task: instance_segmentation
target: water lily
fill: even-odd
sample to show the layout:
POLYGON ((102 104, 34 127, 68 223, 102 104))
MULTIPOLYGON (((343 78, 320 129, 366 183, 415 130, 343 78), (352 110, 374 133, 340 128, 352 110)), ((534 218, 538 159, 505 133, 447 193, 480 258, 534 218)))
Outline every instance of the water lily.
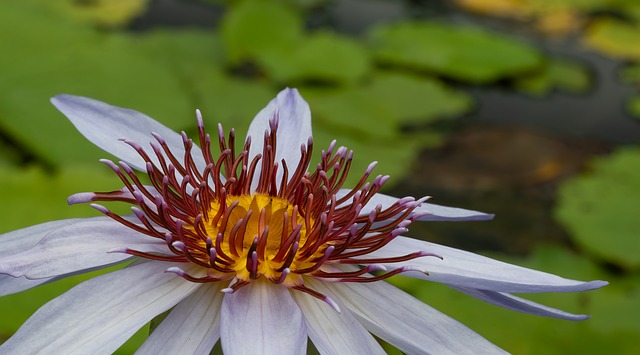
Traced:
POLYGON ((389 284, 383 280, 397 274, 443 283, 474 297, 519 312, 579 321, 588 316, 571 314, 516 297, 510 293, 571 292, 600 288, 606 281, 581 282, 504 263, 475 254, 402 236, 412 222, 482 220, 493 217, 484 213, 429 204, 423 199, 389 197, 379 193, 389 176, 371 176, 375 163, 363 172, 349 171, 354 153, 333 143, 321 152, 319 162, 312 162, 311 115, 307 104, 295 89, 285 89, 254 118, 241 149, 236 148, 234 130, 226 135, 220 125, 213 140, 205 130, 201 114, 197 110, 198 144, 140 113, 87 98, 60 94, 51 100, 91 142, 120 159, 118 163, 102 160, 124 184, 120 191, 79 193, 68 198, 69 204, 88 203, 105 216, 49 222, 0 235, 0 295, 15 293, 71 275, 130 261, 127 267, 87 280, 41 307, 0 349, 2 354, 55 353, 111 353, 157 315, 170 311, 138 351, 142 354, 174 353, 206 355, 219 340, 226 354, 305 354, 309 338, 322 354, 385 353, 372 334, 411 354, 432 353, 495 353, 503 351, 470 329, 389 284), (131 215, 119 215, 100 205, 100 201, 117 201, 133 205, 131 215), (363 175, 352 189, 343 186, 348 172, 363 175))

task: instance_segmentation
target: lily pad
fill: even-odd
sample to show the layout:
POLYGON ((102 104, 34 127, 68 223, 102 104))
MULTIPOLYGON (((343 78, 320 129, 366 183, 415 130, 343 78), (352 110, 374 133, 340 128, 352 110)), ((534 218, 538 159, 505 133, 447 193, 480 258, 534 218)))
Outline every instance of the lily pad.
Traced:
POLYGON ((637 234, 637 209, 640 196, 640 148, 624 148, 607 157, 602 157, 595 160, 591 172, 567 181, 559 190, 559 201, 555 213, 557 217, 571 233, 579 245, 599 257, 628 269, 638 269, 640 265, 640 239, 637 234))
POLYGON ((463 27, 437 22, 401 22, 399 23, 381 25, 373 28, 369 34, 369 41, 376 59, 383 63, 431 71, 444 76, 471 83, 486 83, 535 69, 541 64, 541 56, 534 48, 514 39, 473 27, 463 27))
POLYGON ((619 76, 621 80, 627 83, 633 84, 640 85, 640 64, 634 64, 636 65, 631 65, 626 67, 621 70, 619 76))
MULTIPOLYGON (((87 166, 66 167, 56 173, 48 173, 36 167, 21 169, 14 167, 0 167, 0 195, 4 197, 0 206, 0 213, 3 217, 3 222, 0 228, 0 233, 36 224, 59 219, 80 217, 97 216, 102 215, 87 205, 69 206, 66 201, 67 197, 77 192, 98 191, 110 191, 122 188, 122 184, 115 174, 96 159, 95 164, 87 166)), ((127 205, 123 204, 114 204, 114 211, 129 213, 127 205)))
POLYGON ((626 60, 640 60, 640 46, 637 45, 640 43, 640 26, 606 18, 595 20, 590 26, 585 33, 584 42, 586 46, 611 57, 626 60))
POLYGON ((370 180, 377 175, 388 175, 392 177, 385 186, 387 188, 401 181, 403 176, 409 172, 411 165, 415 163, 420 146, 439 143, 438 137, 398 137, 394 139, 386 139, 369 137, 361 135, 355 135, 342 132, 336 135, 336 130, 325 124, 314 124, 313 132, 315 157, 311 163, 318 162, 320 150, 325 150, 333 140, 337 140, 337 146, 344 146, 354 151, 354 156, 344 188, 354 187, 371 162, 377 161, 378 163, 372 174, 370 180))
POLYGON ((171 128, 181 129, 193 123, 193 107, 175 71, 163 61, 155 59, 151 54, 139 49, 135 40, 123 35, 106 35, 63 19, 50 16, 21 2, 10 2, 0 13, 0 33, 13 33, 3 41, 3 54, 0 58, 0 65, 4 70, 3 78, 0 82, 0 126, 7 135, 41 159, 55 165, 65 161, 78 162, 93 162, 101 153, 74 130, 71 124, 49 104, 49 98, 57 94, 66 93, 88 96, 117 105, 136 109, 160 120, 171 128))
POLYGON ((52 7, 64 14, 76 20, 107 27, 120 27, 128 24, 131 20, 145 11, 150 0, 92 0, 88 1, 68 0, 55 0, 46 3, 52 7))
POLYGON ((389 72, 377 72, 366 84, 339 89, 303 89, 302 94, 309 101, 316 119, 329 124, 339 132, 359 132, 369 137, 391 138, 398 137, 402 126, 411 123, 425 123, 440 119, 445 119, 461 115, 471 109, 472 101, 465 93, 450 88, 435 78, 413 76, 389 72))
POLYGON ((302 34, 302 17, 283 2, 257 1, 243 1, 229 8, 221 24, 220 29, 229 63, 235 65, 246 61, 257 60, 259 63, 264 56, 268 56, 273 52, 278 52, 294 48, 298 44, 302 34))
POLYGON ((518 89, 532 95, 541 96, 548 94, 551 90, 556 89, 572 93, 582 93, 589 89, 591 85, 591 78, 587 67, 576 62, 559 59, 552 59, 547 62, 534 74, 522 77, 515 82, 518 89))
POLYGON ((372 100, 384 103, 402 124, 413 123, 424 123, 439 119, 456 117, 468 112, 474 103, 466 93, 454 89, 446 85, 437 79, 423 76, 415 76, 390 72, 380 72, 375 74, 369 84, 364 89, 365 93, 370 96, 372 100))
POLYGON ((636 97, 631 99, 627 102, 627 109, 630 115, 637 119, 640 119, 640 97, 636 97))
POLYGON ((329 31, 320 31, 307 36, 294 47, 290 48, 284 48, 279 51, 271 51, 261 56, 263 65, 270 76, 278 82, 313 81, 344 83, 353 83, 363 78, 370 71, 370 62, 368 54, 364 47, 356 41, 329 31))

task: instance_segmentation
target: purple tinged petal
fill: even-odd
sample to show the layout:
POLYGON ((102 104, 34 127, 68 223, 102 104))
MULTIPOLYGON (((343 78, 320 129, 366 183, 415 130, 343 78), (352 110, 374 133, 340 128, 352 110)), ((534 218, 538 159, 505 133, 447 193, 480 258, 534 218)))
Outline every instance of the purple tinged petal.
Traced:
MULTIPOLYGON (((87 219, 79 218, 74 219, 67 219, 43 223, 6 233, 0 235, 0 257, 3 257, 22 252, 31 248, 37 244, 44 236, 58 229, 71 225, 79 223, 83 223, 87 219)), ((106 220, 106 217, 99 217, 99 219, 106 220)))
POLYGON ((163 272, 167 268, 169 263, 150 261, 100 276, 84 282, 46 304, 30 317, 13 336, 0 346, 0 354, 32 354, 36 353, 61 354, 77 354, 112 353, 140 328, 156 316, 172 307, 197 289, 200 285, 163 272))
POLYGON ((221 314, 221 340, 224 353, 229 354, 298 355, 306 353, 307 345, 307 330, 302 312, 292 297, 287 288, 259 279, 231 294, 226 294, 222 303, 221 314))
POLYGON ((461 287, 511 293, 569 292, 576 292, 594 289, 605 286, 608 282, 600 281, 585 282, 567 279, 551 274, 510 264, 469 252, 436 244, 404 237, 398 237, 382 248, 367 256, 373 258, 379 258, 403 255, 419 251, 429 252, 441 256, 442 259, 431 257, 423 257, 404 262, 384 264, 390 270, 402 267, 415 267, 426 270, 430 275, 418 272, 408 272, 404 275, 461 287))
MULTIPOLYGON (((272 125, 272 121, 276 116, 278 120, 276 161, 279 165, 283 158, 286 162, 289 172, 293 172, 296 168, 301 157, 300 150, 301 145, 306 145, 312 135, 311 120, 311 114, 309 106, 296 89, 286 88, 279 93, 267 106, 258 113, 252 122, 247 133, 247 137, 251 137, 251 148, 249 154, 249 161, 262 152, 264 144, 264 134, 272 125)), ((280 165, 278 172, 277 183, 282 180, 282 168, 280 165)))
POLYGON ((195 292, 180 302, 176 306, 155 330, 135 354, 209 354, 211 350, 220 337, 220 316, 219 312, 224 294, 220 292, 223 283, 209 283, 203 285, 195 292))
POLYGON ((573 314, 549 307, 505 293, 461 287, 456 287, 452 286, 452 288, 471 296, 492 304, 500 306, 512 310, 529 314, 575 321, 587 320, 590 316, 579 314, 573 314))
MULTIPOLYGON (((418 221, 480 221, 493 219, 494 215, 476 211, 437 205, 423 202, 413 211, 412 215, 420 214, 418 221)), ((388 207, 399 201, 406 204, 414 198, 398 198, 378 193, 372 197, 370 201, 365 205, 360 213, 363 215, 368 214, 375 209, 377 205, 381 205, 383 209, 388 207)), ((341 189, 337 194, 338 199, 350 191, 347 189, 341 189)))
MULTIPOLYGON (((148 150, 150 142, 157 142, 152 133, 154 132, 164 138, 173 153, 179 157, 183 156, 185 151, 181 135, 177 133, 151 118, 137 111, 114 106, 89 98, 70 95, 57 95, 51 99, 52 104, 66 116, 78 130, 82 134, 95 145, 104 150, 125 161, 140 171, 146 171, 146 163, 132 147, 121 140, 126 139, 132 141, 148 150)), ((192 152, 197 166, 202 169, 206 166, 198 147, 194 146, 192 152)))
POLYGON ((170 254, 163 241, 146 236, 132 230, 112 220, 102 217, 81 220, 69 225, 51 231, 42 238, 35 246, 21 253, 11 255, 0 259, 0 273, 18 277, 25 277, 29 279, 48 278, 111 265, 125 260, 132 257, 131 255, 113 252, 123 248, 130 248, 142 251, 147 250, 159 251, 164 249, 166 254, 170 254))
POLYGON ((358 283, 325 283, 311 279, 308 285, 320 292, 332 292, 356 317, 369 331, 406 353, 413 354, 431 353, 436 354, 492 354, 505 352, 464 325, 432 308, 404 292, 385 282, 377 282, 364 284, 358 283))
MULTIPOLYGON (((310 339, 321 354, 356 354, 360 353, 385 355, 386 353, 372 335, 362 326, 346 307, 341 306, 342 311, 339 313, 330 308, 326 303, 303 292, 293 292, 292 295, 294 299, 300 307, 304 315, 310 339)), ((336 296, 332 294, 325 294, 330 297, 336 300, 336 296)))
POLYGON ((0 296, 3 296, 16 293, 21 292, 51 281, 55 278, 48 278, 36 280, 30 280, 24 277, 15 277, 8 275, 4 275, 0 274, 0 296))

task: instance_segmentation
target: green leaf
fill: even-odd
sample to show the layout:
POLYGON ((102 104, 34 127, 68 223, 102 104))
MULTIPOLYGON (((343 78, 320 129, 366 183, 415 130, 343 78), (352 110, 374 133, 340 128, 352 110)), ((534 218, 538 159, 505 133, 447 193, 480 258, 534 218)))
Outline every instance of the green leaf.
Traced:
POLYGON ((53 0, 47 4, 69 17, 79 21, 86 22, 107 27, 121 27, 126 25, 135 17, 140 15, 146 10, 149 0, 124 0, 126 1, 100 0, 81 1, 75 0, 53 0))
POLYGON ((571 179, 562 185, 559 192, 559 202, 555 214, 571 233, 579 245, 595 255, 613 263, 629 269, 637 269, 640 265, 640 239, 637 235, 637 208, 640 195, 640 148, 624 148, 607 157, 600 157, 593 162, 592 171, 588 174, 571 179))
POLYGON ((640 119, 640 97, 635 97, 628 100, 626 106, 628 111, 630 115, 637 119, 640 119))
POLYGON ((402 177, 409 173, 411 165, 415 162, 420 147, 430 144, 437 144, 439 136, 431 137, 399 137, 392 139, 373 138, 351 132, 340 131, 325 124, 315 123, 313 129, 315 159, 312 160, 312 164, 319 161, 320 151, 325 150, 333 140, 337 140, 337 146, 344 146, 354 151, 353 161, 344 188, 354 187, 371 162, 378 161, 377 165, 371 176, 370 180, 377 175, 389 175, 393 177, 386 183, 387 188, 401 181, 402 177))
MULTIPOLYGON (((3 202, 0 206, 0 213, 3 217, 3 222, 0 228, 0 233, 48 221, 67 218, 94 216, 101 215, 88 205, 68 206, 66 200, 71 195, 78 192, 97 191, 111 191, 120 189, 123 185, 114 173, 102 164, 96 162, 94 166, 80 167, 82 166, 64 167, 59 173, 47 173, 35 167, 20 169, 12 167, 0 167, 0 193, 3 202)), ((129 213, 127 207, 123 204, 118 204, 114 210, 129 213)))
POLYGON ((535 69, 540 63, 540 54, 533 48, 515 40, 476 28, 458 26, 437 22, 402 22, 374 27, 369 34, 369 42, 376 58, 379 62, 431 71, 458 80, 475 83, 486 83, 535 69))
POLYGON ((462 115, 470 110, 472 105, 472 100, 467 94, 450 88, 437 79, 426 77, 414 76, 391 72, 380 72, 373 76, 371 82, 363 88, 365 94, 370 96, 371 101, 383 103, 396 118, 402 123, 422 123, 431 121, 436 119, 449 118, 462 115))
POLYGON ((281 51, 293 48, 299 43, 302 35, 302 18, 284 3, 267 1, 243 1, 229 8, 221 24, 220 30, 225 47, 229 62, 234 65, 247 61, 256 60, 260 63, 262 58, 275 51, 281 51))
POLYGON ((607 18, 604 18, 593 21, 585 33, 584 42, 586 46, 599 52, 617 59, 630 60, 640 60, 640 46, 637 45, 640 43, 640 25, 631 24, 607 18))
POLYGON ((626 83, 635 84, 640 84, 640 64, 636 64, 634 65, 630 65, 625 67, 620 70, 619 75, 620 79, 626 83))
POLYGON ((346 37, 327 31, 321 31, 308 36, 295 47, 283 49, 279 51, 271 51, 261 56, 263 65, 270 76, 277 81, 285 82, 309 80, 342 83, 353 83, 363 78, 370 70, 370 64, 368 54, 359 43, 346 37))
POLYGON ((466 94, 452 89, 435 79, 426 77, 411 76, 389 72, 380 72, 373 75, 370 81, 362 85, 338 89, 320 89, 302 88, 302 95, 309 101, 315 119, 322 123, 326 123, 340 132, 350 132, 363 134, 367 137, 379 137, 385 139, 398 137, 401 132, 401 126, 410 123, 422 123, 457 116, 469 110, 471 106, 471 100, 466 94))
POLYGON ((518 78, 516 82, 516 87, 520 90, 536 96, 542 96, 548 94, 551 90, 556 89, 573 93, 580 93, 589 89, 591 85, 591 78, 587 67, 579 63, 561 59, 551 59, 537 71, 534 74, 518 78))
POLYGON ((181 129, 193 125, 193 108, 179 78, 163 60, 158 60, 150 53, 142 51, 131 37, 120 35, 106 35, 43 13, 39 8, 33 9, 24 4, 12 2, 0 12, 0 33, 13 33, 3 41, 3 54, 0 58, 0 66, 6 69, 0 84, 0 128, 20 145, 41 159, 53 165, 63 162, 92 162, 103 154, 76 132, 70 123, 49 104, 49 98, 57 94, 66 93, 92 97, 116 105, 135 109, 154 117, 174 129, 181 129))

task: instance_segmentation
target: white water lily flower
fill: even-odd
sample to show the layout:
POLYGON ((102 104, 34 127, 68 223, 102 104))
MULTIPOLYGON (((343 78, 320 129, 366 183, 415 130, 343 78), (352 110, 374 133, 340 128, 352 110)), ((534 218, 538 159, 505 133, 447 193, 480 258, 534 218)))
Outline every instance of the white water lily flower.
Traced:
POLYGON ((133 260, 126 268, 85 281, 42 307, 0 348, 1 354, 59 353, 110 354, 156 315, 171 310, 138 351, 142 354, 207 354, 219 340, 226 354, 305 354, 309 337, 321 354, 384 354, 372 333, 408 354, 437 353, 499 353, 503 351, 468 328, 382 280, 397 273, 443 283, 470 295, 500 306, 527 313, 572 320, 587 319, 586 315, 573 315, 516 297, 510 293, 575 292, 606 286, 606 281, 579 282, 497 261, 479 255, 402 236, 413 221, 451 221, 491 219, 492 215, 429 204, 412 198, 399 199, 377 193, 389 177, 368 178, 375 164, 371 164, 354 188, 342 188, 354 153, 333 143, 322 153, 320 163, 311 164, 311 120, 309 107, 295 89, 285 89, 254 118, 241 151, 236 151, 234 130, 226 138, 220 125, 214 144, 220 153, 212 154, 212 142, 197 111, 199 146, 143 114, 82 97, 61 95, 51 100, 91 142, 122 160, 116 163, 103 159, 125 185, 114 192, 80 193, 69 197, 69 203, 88 203, 107 216, 48 222, 0 236, 0 295, 18 292, 62 277, 133 260), (119 201, 133 205, 131 215, 120 216, 94 202, 119 201), (146 174, 151 185, 144 185, 133 170, 146 174))

